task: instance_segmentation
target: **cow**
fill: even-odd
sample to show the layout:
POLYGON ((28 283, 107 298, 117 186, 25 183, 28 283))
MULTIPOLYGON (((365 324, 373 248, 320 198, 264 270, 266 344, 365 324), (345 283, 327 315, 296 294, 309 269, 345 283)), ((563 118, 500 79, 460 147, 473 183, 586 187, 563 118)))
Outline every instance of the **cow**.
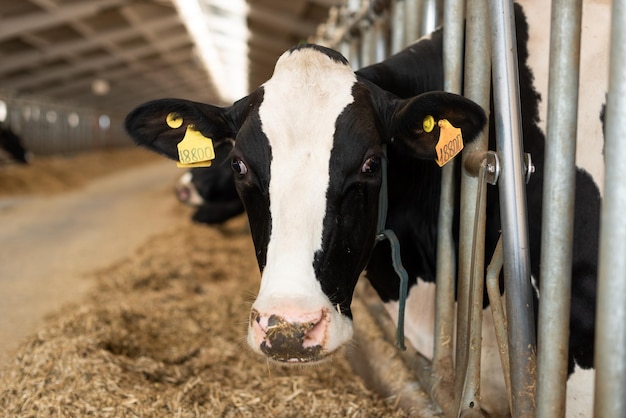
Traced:
POLYGON ((236 190, 228 157, 232 148, 231 143, 225 143, 216 149, 216 157, 211 166, 192 168, 182 175, 175 187, 176 196, 181 202, 197 208, 192 217, 193 221, 210 225, 221 223, 244 212, 244 208, 236 190))
MULTIPOLYGON (((307 43, 293 48, 278 58, 272 77, 255 91, 226 108, 176 99, 155 100, 139 106, 126 118, 126 129, 137 143, 175 160, 179 158, 177 146, 190 126, 217 143, 234 140, 231 162, 236 187, 247 212, 261 276, 260 289, 249 317, 248 342, 252 350, 282 364, 312 364, 330 357, 353 338, 351 304, 354 288, 362 270, 393 316, 400 286, 392 264, 389 243, 375 241, 381 229, 377 221, 383 162, 388 166, 388 209, 384 227, 394 231, 400 244, 401 258, 409 276, 406 335, 414 347, 428 357, 432 355, 432 325, 424 325, 424 319, 433 320, 426 308, 433 305, 442 154, 434 148, 449 126, 458 128, 465 143, 473 140, 485 128, 485 112, 473 102, 443 91, 442 36, 441 28, 383 62, 354 71, 338 52, 307 43), (179 128, 170 128, 165 121, 173 114, 185 121, 179 128)), ((593 367, 595 302, 600 192, 591 175, 583 168, 576 169, 576 182, 569 373, 593 367)), ((540 120, 541 97, 534 87, 529 55, 529 29, 522 6, 515 5, 524 149, 532 155, 536 169, 527 187, 531 272, 538 287, 541 238, 542 188, 545 135, 540 120)), ((489 371, 483 378, 481 407, 498 416, 508 409, 502 378, 494 377, 500 369, 496 344, 487 336, 483 338, 482 365, 489 371)), ((491 255, 500 233, 498 189, 490 188, 487 198, 486 254, 491 255)), ((490 149, 494 143, 494 129, 490 129, 490 149)), ((458 209, 453 223, 458 232, 458 209)), ((457 181, 461 167, 455 167, 457 181)), ((539 295, 536 287, 535 306, 539 295)))
POLYGON ((24 147, 22 139, 12 131, 10 127, 5 127, 0 124, 0 150, 4 152, 9 159, 21 164, 28 164, 32 159, 32 154, 24 147))

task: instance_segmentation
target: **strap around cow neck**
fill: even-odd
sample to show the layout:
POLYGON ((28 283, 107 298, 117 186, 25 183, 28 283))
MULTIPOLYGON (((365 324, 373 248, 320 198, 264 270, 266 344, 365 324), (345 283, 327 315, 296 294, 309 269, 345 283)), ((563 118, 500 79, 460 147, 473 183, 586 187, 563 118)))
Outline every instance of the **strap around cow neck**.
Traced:
POLYGON ((386 146, 383 144, 382 173, 382 182, 379 197, 378 226, 378 233, 376 237, 376 242, 388 240, 391 248, 392 264, 395 271, 400 279, 399 302, 396 341, 397 347, 402 350, 406 350, 404 342, 404 323, 407 293, 408 291, 408 274, 401 263, 400 245, 399 241, 394 231, 390 229, 385 229, 387 216, 388 204, 387 171, 387 157, 386 146))

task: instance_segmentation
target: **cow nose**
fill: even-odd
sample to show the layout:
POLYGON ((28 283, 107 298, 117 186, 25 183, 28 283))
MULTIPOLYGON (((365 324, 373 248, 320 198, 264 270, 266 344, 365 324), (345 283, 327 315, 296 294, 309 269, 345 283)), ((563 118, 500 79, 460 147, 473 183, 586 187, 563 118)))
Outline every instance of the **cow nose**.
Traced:
POLYGON ((273 360, 290 363, 303 362, 309 362, 321 360, 329 322, 327 313, 325 309, 311 313, 292 315, 262 314, 253 308, 250 319, 250 326, 254 329, 255 342, 263 353, 273 360))
POLYGON ((188 203, 191 193, 190 189, 186 186, 180 186, 176 188, 176 193, 179 200, 180 201, 184 203, 188 203))

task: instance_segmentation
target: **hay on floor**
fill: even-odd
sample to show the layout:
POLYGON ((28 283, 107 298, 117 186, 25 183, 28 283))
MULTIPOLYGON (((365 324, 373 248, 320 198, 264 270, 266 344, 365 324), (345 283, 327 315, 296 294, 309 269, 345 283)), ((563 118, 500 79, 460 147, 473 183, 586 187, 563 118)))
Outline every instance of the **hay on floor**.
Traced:
POLYGON ((273 366, 248 351, 244 340, 248 311, 258 286, 259 275, 245 218, 241 216, 218 228, 191 225, 184 219, 175 221, 176 229, 151 240, 124 262, 97 273, 97 288, 89 299, 50 318, 44 329, 24 344, 13 362, 0 376, 0 416, 15 417, 78 416, 117 417, 270 417, 398 417, 406 415, 395 408, 397 398, 383 399, 367 390, 342 356, 337 356, 329 363, 310 368, 281 368, 273 366))

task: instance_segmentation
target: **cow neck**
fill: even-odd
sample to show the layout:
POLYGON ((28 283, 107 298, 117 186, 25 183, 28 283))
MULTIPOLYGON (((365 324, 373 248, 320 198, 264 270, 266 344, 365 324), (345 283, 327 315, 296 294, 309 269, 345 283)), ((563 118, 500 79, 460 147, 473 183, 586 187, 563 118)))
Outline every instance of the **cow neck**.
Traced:
POLYGON ((401 262, 400 249, 400 243, 394 231, 390 229, 385 229, 388 208, 387 173, 387 158, 386 145, 383 145, 382 174, 382 181, 379 196, 378 223, 376 241, 379 242, 385 240, 389 241, 391 249, 392 264, 394 269, 400 280, 399 299, 396 341, 396 345, 402 350, 406 350, 404 343, 404 322, 406 302, 408 287, 408 274, 401 262))

